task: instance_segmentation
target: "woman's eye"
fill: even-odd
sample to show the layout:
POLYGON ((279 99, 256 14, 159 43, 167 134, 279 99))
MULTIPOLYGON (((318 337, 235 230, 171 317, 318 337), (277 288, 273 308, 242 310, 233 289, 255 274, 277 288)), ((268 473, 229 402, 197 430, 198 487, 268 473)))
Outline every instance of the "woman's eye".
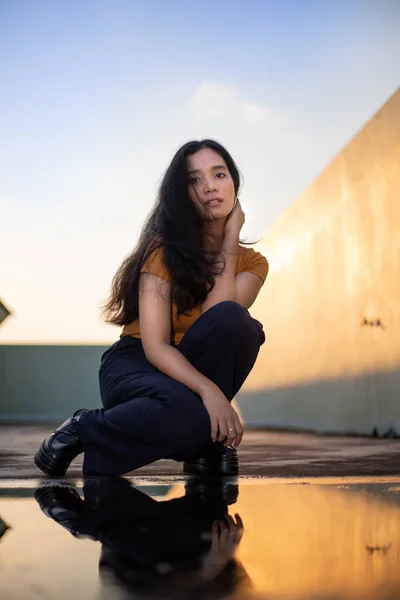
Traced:
POLYGON ((191 177, 190 180, 192 184, 194 184, 198 182, 199 180, 199 178, 195 177, 191 177))
POLYGON ((220 172, 215 175, 220 178, 225 178, 226 176, 226 174, 222 172, 220 172), (221 176, 223 177, 220 177, 221 176))

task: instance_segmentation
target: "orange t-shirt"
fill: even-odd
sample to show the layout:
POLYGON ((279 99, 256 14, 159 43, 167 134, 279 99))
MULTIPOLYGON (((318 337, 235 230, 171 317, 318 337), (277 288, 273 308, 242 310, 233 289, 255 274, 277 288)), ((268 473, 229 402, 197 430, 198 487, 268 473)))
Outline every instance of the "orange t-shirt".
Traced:
MULTIPOLYGON (((260 253, 251 248, 240 246, 236 261, 235 275, 242 272, 249 272, 258 275, 264 282, 267 276, 269 267, 267 259, 260 253)), ((186 315, 181 314, 177 317, 177 307, 173 303, 172 310, 173 341, 177 346, 189 328, 201 314, 201 306, 196 307, 186 315)), ((163 248, 161 247, 154 251, 149 257, 143 266, 140 272, 150 273, 166 281, 171 282, 171 277, 163 261, 163 248)), ((129 324, 125 325, 120 336, 130 335, 140 339, 140 327, 139 320, 135 320, 129 324)))

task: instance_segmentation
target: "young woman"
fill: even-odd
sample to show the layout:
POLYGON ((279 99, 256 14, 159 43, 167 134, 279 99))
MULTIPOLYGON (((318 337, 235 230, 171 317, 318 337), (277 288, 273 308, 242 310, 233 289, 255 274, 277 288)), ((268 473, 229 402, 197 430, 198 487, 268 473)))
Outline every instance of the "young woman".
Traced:
POLYGON ((261 254, 240 245, 239 237, 245 218, 238 199, 240 180, 239 172, 230 154, 216 140, 190 141, 177 151, 162 180, 157 201, 144 227, 137 247, 124 261, 114 277, 110 297, 104 308, 106 321, 123 327, 121 338, 103 354, 100 369, 100 391, 104 409, 78 410, 43 442, 35 457, 35 464, 45 473, 52 476, 64 475, 73 459, 84 451, 83 475, 121 475, 162 458, 185 462, 184 471, 232 475, 238 474, 237 447, 242 439, 243 427, 231 403, 253 367, 261 345, 265 340, 262 325, 250 316, 248 310, 254 302, 268 273, 268 262, 261 254))

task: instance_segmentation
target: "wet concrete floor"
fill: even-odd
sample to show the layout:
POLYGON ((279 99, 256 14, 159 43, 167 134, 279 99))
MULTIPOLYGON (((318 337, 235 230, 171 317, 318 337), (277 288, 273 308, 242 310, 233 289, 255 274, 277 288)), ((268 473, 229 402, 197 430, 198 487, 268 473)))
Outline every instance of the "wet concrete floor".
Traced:
POLYGON ((74 462, 64 479, 48 479, 33 465, 33 456, 41 441, 53 429, 48 425, 0 426, 0 600, 49 600, 208 599, 262 600, 400 600, 400 441, 247 430, 239 452, 241 478, 236 480, 199 481, 183 477, 181 464, 170 461, 161 461, 138 470, 124 478, 81 479, 81 458, 74 462))
POLYGON ((0 595, 3 600, 56 600, 199 599, 372 600, 398 600, 400 594, 400 477, 361 478, 275 479, 252 478, 209 482, 194 480, 177 481, 165 478, 156 483, 150 478, 108 478, 81 480, 23 480, 19 486, 7 480, 0 481, 0 595))
MULTIPOLYGON (((357 476, 395 475, 400 474, 400 440, 354 437, 317 435, 302 433, 255 430, 246 430, 241 444, 239 448, 240 474, 246 476, 278 477, 357 476)), ((29 478, 41 476, 33 462, 33 457, 42 441, 59 423, 52 425, 0 425, 0 478, 29 478)), ((161 460, 151 465, 143 467, 134 473, 140 476, 178 476, 182 474, 182 464, 170 460, 161 460)), ((78 457, 69 468, 68 475, 74 477, 81 477, 82 458, 78 457)))

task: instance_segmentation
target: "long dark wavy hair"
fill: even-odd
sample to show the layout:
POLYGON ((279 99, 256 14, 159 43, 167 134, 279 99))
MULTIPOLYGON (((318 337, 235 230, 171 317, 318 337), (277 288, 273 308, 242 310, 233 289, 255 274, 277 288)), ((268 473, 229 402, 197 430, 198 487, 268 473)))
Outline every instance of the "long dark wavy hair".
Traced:
POLYGON ((163 177, 158 192, 156 202, 142 230, 137 246, 124 260, 112 280, 110 297, 103 307, 102 313, 106 322, 121 326, 125 325, 139 318, 139 279, 142 266, 154 250, 163 247, 164 263, 170 274, 172 283, 172 300, 177 307, 178 315, 186 313, 203 302, 214 285, 216 276, 221 273, 225 265, 222 255, 218 252, 211 253, 205 250, 204 243, 206 221, 189 197, 189 179, 187 158, 204 148, 210 148, 223 158, 233 180, 235 195, 238 195, 241 181, 239 171, 232 157, 222 145, 215 140, 205 139, 200 141, 189 141, 177 151, 163 177))

